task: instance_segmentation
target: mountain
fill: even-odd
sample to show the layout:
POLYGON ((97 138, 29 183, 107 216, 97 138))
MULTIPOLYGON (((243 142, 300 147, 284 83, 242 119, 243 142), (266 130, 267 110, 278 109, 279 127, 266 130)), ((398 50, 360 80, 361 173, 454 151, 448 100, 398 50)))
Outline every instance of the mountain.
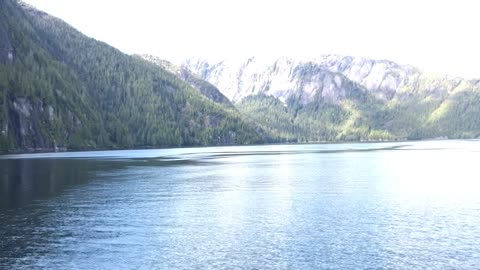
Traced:
POLYGON ((398 64, 391 61, 332 55, 326 55, 308 60, 281 58, 271 61, 254 58, 237 61, 226 60, 214 62, 198 59, 187 60, 181 65, 219 88, 236 106, 245 115, 259 124, 273 136, 288 141, 397 140, 445 137, 452 138, 478 138, 480 134, 480 80, 469 80, 445 76, 431 75, 411 66, 398 64))
POLYGON ((219 104, 231 109, 235 107, 234 106, 227 97, 224 96, 219 89, 209 82, 202 79, 188 69, 180 66, 177 66, 172 63, 168 61, 152 55, 139 55, 138 57, 159 66, 168 71, 176 75, 180 79, 188 83, 192 87, 196 89, 203 95, 212 101, 219 104))
POLYGON ((0 4, 0 151, 108 149, 117 148, 141 148, 175 146, 239 144, 286 141, 297 142, 420 139, 441 137, 456 138, 478 138, 480 134, 480 81, 427 74, 416 68, 384 60, 328 55, 306 60, 283 58, 270 61, 254 58, 237 61, 220 61, 190 60, 179 66, 152 56, 127 55, 109 45, 86 36, 60 20, 15 0, 2 0, 0 4))
POLYGON ((186 79, 139 57, 127 55, 102 42, 89 38, 60 20, 20 2, 12 0, 1 0, 0 6, 0 147, 2 151, 30 150, 132 148, 197 145, 261 143, 264 139, 255 127, 243 120, 239 112, 219 93, 211 85, 197 86, 203 82, 197 78, 186 79))

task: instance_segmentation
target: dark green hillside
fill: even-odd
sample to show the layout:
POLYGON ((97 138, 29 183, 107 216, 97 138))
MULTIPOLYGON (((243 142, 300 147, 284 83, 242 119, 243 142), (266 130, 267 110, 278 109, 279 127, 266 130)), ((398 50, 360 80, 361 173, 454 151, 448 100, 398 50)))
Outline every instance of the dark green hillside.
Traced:
POLYGON ((234 108, 229 109, 213 102, 176 76, 155 65, 138 58, 126 55, 108 45, 85 36, 62 21, 30 7, 22 6, 11 0, 0 2, 0 24, 1 46, 0 80, 2 109, 0 119, 2 130, 0 137, 3 150, 19 150, 42 148, 51 149, 56 146, 78 149, 147 147, 222 144, 240 144, 258 142, 262 139, 256 131, 242 120, 234 108))

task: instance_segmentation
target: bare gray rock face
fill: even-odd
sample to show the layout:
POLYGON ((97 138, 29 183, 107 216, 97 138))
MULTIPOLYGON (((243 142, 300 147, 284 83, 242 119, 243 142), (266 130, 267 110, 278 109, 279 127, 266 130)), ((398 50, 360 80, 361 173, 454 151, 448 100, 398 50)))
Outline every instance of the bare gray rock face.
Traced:
POLYGON ((308 103, 318 94, 331 103, 337 103, 342 100, 352 84, 365 91, 369 92, 378 99, 388 103, 393 99, 403 100, 422 93, 439 97, 447 95, 456 89, 465 80, 443 76, 433 76, 422 72, 416 68, 408 65, 402 65, 386 60, 375 60, 358 57, 331 55, 326 55, 306 61, 286 58, 280 58, 276 60, 265 60, 258 58, 252 58, 242 61, 227 60, 212 62, 200 59, 190 59, 184 62, 182 67, 189 69, 203 79, 213 84, 229 99, 234 103, 237 103, 247 96, 262 94, 275 97, 282 101, 284 101, 293 96, 301 97, 302 103, 308 103))
POLYGON ((335 84, 335 74, 325 69, 320 69, 316 66, 311 64, 305 64, 289 59, 281 58, 273 62, 265 62, 254 58, 250 58, 244 62, 238 61, 227 61, 227 60, 212 64, 201 60, 190 60, 183 65, 198 74, 204 79, 216 86, 234 103, 238 102, 244 98, 252 95, 263 94, 276 97, 283 101, 294 95, 301 96, 303 102, 307 102, 318 92, 325 96, 334 100, 336 95, 340 94, 338 85, 341 85, 341 81, 338 77, 335 84))

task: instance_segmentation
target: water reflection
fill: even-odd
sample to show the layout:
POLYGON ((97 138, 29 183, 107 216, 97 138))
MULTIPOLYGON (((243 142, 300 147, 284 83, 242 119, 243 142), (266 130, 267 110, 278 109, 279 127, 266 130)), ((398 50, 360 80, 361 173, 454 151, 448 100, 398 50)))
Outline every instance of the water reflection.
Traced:
POLYGON ((26 159, 18 160, 0 160, 0 208, 22 207, 34 199, 52 196, 67 186, 76 185, 87 182, 90 178, 91 174, 102 167, 100 163, 88 161, 60 160, 54 159, 37 160, 26 159))
POLYGON ((0 238, 0 268, 11 269, 38 268, 65 269, 87 269, 92 267, 106 269, 193 269, 206 268, 281 269, 434 268, 475 269, 480 267, 480 248, 477 243, 480 236, 480 194, 475 166, 478 153, 461 143, 452 144, 448 143, 268 146, 128 151, 119 151, 60 157, 0 159, 0 238))

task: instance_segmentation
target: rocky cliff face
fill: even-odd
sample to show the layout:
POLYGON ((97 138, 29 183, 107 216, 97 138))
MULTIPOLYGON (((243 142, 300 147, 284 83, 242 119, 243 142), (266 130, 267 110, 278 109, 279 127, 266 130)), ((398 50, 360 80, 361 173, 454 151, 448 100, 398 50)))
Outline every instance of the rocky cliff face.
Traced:
POLYGON ((199 59, 191 59, 184 62, 183 66, 191 70, 202 78, 217 86, 232 102, 236 103, 248 96, 263 94, 276 97, 281 100, 285 100, 295 95, 301 95, 304 103, 310 102, 315 94, 319 93, 332 103, 336 103, 344 97, 344 92, 350 90, 343 87, 352 83, 372 94, 378 99, 386 102, 396 99, 404 100, 416 94, 425 93, 439 97, 444 97, 463 84, 473 84, 460 78, 451 78, 447 76, 434 76, 426 74, 411 66, 398 64, 387 60, 376 60, 346 56, 326 55, 307 61, 283 58, 273 61, 265 61, 255 58, 251 58, 244 61, 232 61, 226 60, 212 63, 199 59))
POLYGON ((252 58, 241 61, 228 61, 210 62, 199 59, 191 59, 184 62, 183 67, 189 69, 217 87, 245 114, 273 133, 293 141, 349 140, 414 139, 441 137, 458 138, 477 138, 480 134, 480 112, 474 104, 480 101, 480 85, 478 80, 469 80, 425 73, 411 66, 398 64, 387 60, 375 60, 357 57, 330 55, 305 60, 282 58, 272 61, 266 61, 256 58, 252 58))
MULTIPOLYGON (((65 149, 64 147, 57 145, 57 142, 49 136, 45 131, 46 126, 52 126, 55 121, 59 121, 55 108, 38 99, 33 101, 29 99, 20 97, 17 97, 12 100, 12 104, 9 115, 8 123, 5 123, 2 130, 2 134, 8 134, 10 128, 11 129, 19 145, 24 145, 26 150, 33 151, 55 151, 65 149)), ((82 123, 72 112, 68 111, 67 114, 70 122, 80 130, 82 125, 82 123)))
POLYGON ((402 88, 418 79, 420 72, 416 69, 410 66, 397 64, 393 62, 384 60, 375 60, 363 58, 346 57, 333 55, 326 55, 312 61, 317 65, 333 72, 343 73, 349 79, 364 86, 367 90, 374 93, 379 98, 385 100, 391 99, 402 88))

